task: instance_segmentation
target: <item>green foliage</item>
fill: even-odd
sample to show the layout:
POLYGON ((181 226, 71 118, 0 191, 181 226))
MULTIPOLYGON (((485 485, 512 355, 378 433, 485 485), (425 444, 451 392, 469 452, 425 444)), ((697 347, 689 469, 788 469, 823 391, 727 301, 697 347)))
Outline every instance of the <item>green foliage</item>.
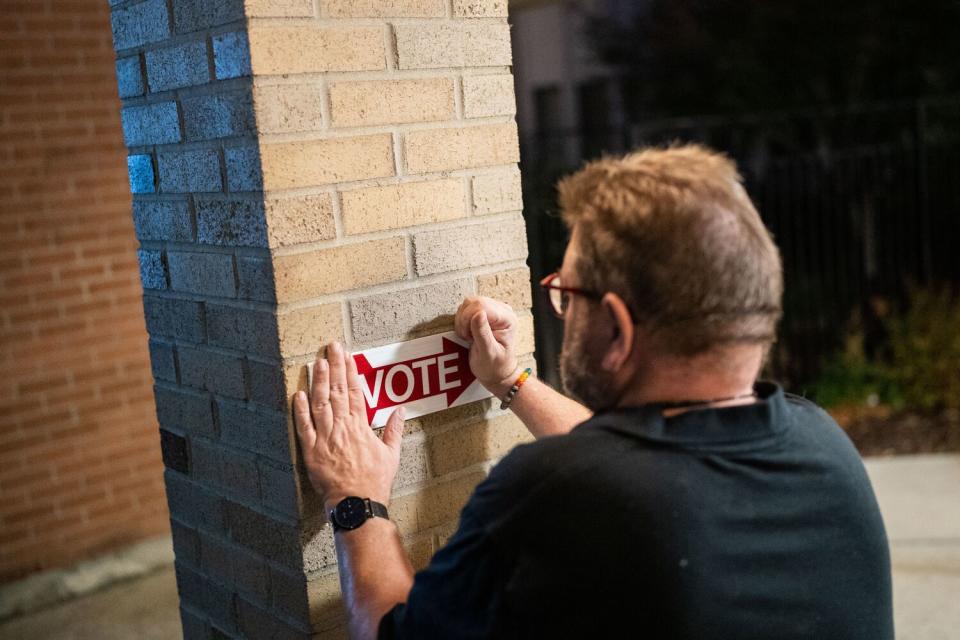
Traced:
POLYGON ((960 409, 960 298, 948 288, 938 289, 916 289, 911 292, 908 309, 888 322, 889 340, 892 353, 890 367, 891 378, 902 391, 905 404, 912 408, 930 412, 960 409))
POLYGON ((818 403, 827 408, 840 406, 882 404, 890 405, 899 408, 903 405, 902 395, 888 367, 870 361, 865 355, 863 333, 857 329, 848 334, 843 351, 826 365, 811 391, 818 403))
POLYGON ((928 413, 936 413, 949 409, 960 410, 960 298, 947 287, 937 289, 911 289, 905 309, 884 319, 887 335, 888 357, 883 361, 867 358, 863 346, 863 334, 857 327, 859 323, 854 321, 843 351, 826 365, 813 388, 814 397, 824 406, 859 405, 879 402, 893 407, 928 413))

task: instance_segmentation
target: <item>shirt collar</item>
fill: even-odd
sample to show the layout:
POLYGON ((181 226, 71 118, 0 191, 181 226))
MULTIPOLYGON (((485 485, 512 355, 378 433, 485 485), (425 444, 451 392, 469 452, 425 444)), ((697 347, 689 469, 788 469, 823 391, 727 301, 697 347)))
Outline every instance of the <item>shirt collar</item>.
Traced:
POLYGON ((769 382, 757 382, 754 387, 758 397, 756 403, 722 408, 706 408, 689 411, 666 419, 657 405, 645 405, 637 407, 622 407, 599 413, 576 428, 592 428, 597 427, 629 434, 653 441, 688 445, 711 444, 731 444, 750 441, 772 436, 786 429, 785 413, 786 401, 783 390, 779 385, 769 382))

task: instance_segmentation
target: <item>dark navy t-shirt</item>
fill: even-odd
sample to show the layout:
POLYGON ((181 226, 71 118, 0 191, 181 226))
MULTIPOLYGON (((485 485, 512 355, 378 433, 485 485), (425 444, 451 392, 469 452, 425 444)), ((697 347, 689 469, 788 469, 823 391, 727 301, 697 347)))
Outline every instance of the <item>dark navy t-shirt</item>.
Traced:
POLYGON ((760 382, 758 404, 693 411, 667 419, 656 406, 620 409, 598 415, 566 434, 515 448, 477 489, 462 512, 458 531, 416 578, 407 603, 391 610, 380 623, 380 638, 598 638, 791 640, 795 639, 888 640, 893 638, 889 550, 875 497, 858 454, 834 421, 812 403, 787 395, 776 385, 760 382))

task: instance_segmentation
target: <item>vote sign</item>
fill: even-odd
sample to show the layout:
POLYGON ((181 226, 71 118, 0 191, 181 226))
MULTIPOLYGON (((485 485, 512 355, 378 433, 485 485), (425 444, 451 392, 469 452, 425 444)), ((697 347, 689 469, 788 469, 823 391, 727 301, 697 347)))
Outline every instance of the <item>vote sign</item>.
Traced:
POLYGON ((408 419, 487 398, 491 396, 474 377, 469 366, 469 344, 451 331, 410 341, 373 348, 354 354, 370 424, 375 427, 383 426, 394 410, 400 406, 404 407, 408 419))

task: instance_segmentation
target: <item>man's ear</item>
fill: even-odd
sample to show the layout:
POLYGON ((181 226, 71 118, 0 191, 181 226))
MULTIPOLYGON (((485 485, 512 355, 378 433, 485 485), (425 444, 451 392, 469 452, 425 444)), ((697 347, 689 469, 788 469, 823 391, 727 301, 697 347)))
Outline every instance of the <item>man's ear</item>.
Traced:
POLYGON ((622 368, 630 359, 634 346, 636 328, 629 309, 623 299, 615 293, 607 292, 601 300, 601 305, 612 325, 612 332, 610 342, 601 364, 604 370, 614 372, 622 368))

